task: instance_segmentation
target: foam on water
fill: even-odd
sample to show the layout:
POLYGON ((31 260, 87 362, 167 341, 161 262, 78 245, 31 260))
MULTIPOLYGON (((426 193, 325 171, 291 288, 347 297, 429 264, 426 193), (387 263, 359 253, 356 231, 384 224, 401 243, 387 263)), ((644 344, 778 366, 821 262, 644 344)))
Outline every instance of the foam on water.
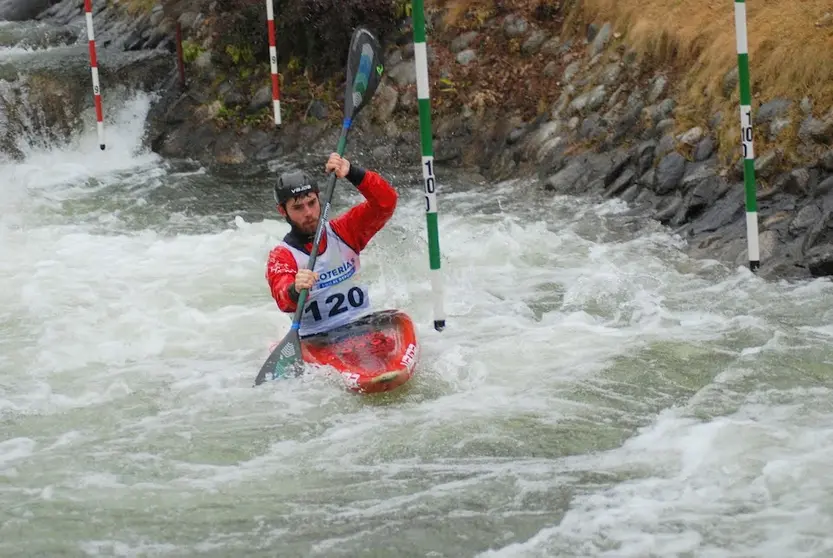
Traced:
MULTIPOLYGON (((833 289, 828 282, 768 283, 746 271, 684 257, 680 240, 658 226, 624 217, 625 204, 545 197, 516 182, 470 189, 449 173, 440 181, 456 187, 440 195, 440 226, 449 328, 441 334, 430 329, 433 319, 420 182, 399 176, 400 205, 390 225, 368 246, 363 267, 376 308, 401 307, 415 317, 424 353, 418 375, 401 393, 381 398, 351 396, 336 380, 315 374, 254 389, 250 385, 271 344, 285 333, 290 319, 277 311, 264 281, 266 255, 289 228, 270 209, 269 178, 233 183, 197 168, 181 172, 139 147, 148 98, 138 96, 113 109, 106 153, 99 150, 92 126, 64 147, 28 150, 25 162, 5 165, 0 218, 0 375, 0 553, 111 555, 215 555, 350 556, 372 548, 434 556, 821 556, 831 546, 832 488, 825 471, 833 427, 830 318, 833 289)), ((359 199, 347 186, 338 188, 337 210, 359 199)))

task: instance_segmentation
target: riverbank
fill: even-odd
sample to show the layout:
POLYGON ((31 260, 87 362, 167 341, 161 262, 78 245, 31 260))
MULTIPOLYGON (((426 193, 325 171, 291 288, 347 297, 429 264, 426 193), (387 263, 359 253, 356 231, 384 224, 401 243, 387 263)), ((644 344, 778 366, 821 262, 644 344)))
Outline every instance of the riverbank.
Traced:
MULTIPOLYGON (((534 187, 561 194, 620 198, 633 205, 633 212, 652 217, 673 228, 688 241, 692 253, 739 265, 747 265, 744 194, 740 156, 737 77, 732 10, 724 3, 706 2, 689 12, 662 0, 647 3, 592 1, 559 3, 515 1, 498 3, 473 1, 436 3, 428 7, 429 56, 436 162, 477 172, 485 182, 527 176, 534 187)), ((811 55, 833 38, 833 18, 820 1, 749 8, 749 26, 762 276, 791 277, 833 274, 833 150, 830 60, 811 55), (775 17, 781 22, 777 36, 772 31, 775 17)), ((184 32, 187 87, 182 92, 171 79, 148 120, 148 143, 164 157, 193 158, 210 165, 251 165, 284 155, 331 151, 339 134, 341 84, 336 76, 317 77, 291 61, 281 62, 283 126, 272 123, 269 68, 262 52, 244 49, 240 40, 219 50, 213 28, 224 14, 208 8, 205 13, 184 11, 177 18, 184 32)), ((408 19, 389 37, 384 81, 371 109, 360 118, 347 150, 367 166, 419 160, 415 70, 408 19)), ((142 4, 126 6, 160 32, 171 34, 174 22, 158 6, 141 15, 142 4)), ((246 40, 262 47, 266 14, 258 32, 247 29, 246 40)))

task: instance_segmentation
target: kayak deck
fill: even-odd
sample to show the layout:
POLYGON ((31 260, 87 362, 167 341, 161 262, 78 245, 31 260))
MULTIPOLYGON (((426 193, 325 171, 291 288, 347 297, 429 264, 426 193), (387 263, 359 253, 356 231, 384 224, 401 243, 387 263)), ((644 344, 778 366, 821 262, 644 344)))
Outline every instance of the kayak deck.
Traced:
POLYGON ((328 332, 301 339, 302 358, 307 363, 334 367, 343 378, 348 388, 356 392, 371 393, 391 391, 406 383, 412 376, 419 356, 419 346, 413 322, 407 314, 398 310, 381 310, 368 315, 354 322, 328 332))

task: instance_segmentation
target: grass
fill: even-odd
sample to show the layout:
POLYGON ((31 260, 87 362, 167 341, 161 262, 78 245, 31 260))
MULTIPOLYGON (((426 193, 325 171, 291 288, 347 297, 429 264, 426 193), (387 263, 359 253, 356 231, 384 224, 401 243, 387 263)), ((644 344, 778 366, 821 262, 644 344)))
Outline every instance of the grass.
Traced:
MULTIPOLYGON (((728 96, 724 95, 724 76, 738 65, 733 2, 729 0, 703 0, 693 3, 676 0, 584 0, 581 10, 586 20, 611 21, 617 30, 624 33, 626 42, 646 61, 653 65, 666 65, 676 70, 677 99, 685 109, 678 116, 681 126, 704 124, 716 111, 723 111, 725 117, 718 131, 723 147, 736 148, 739 136, 739 118, 734 118, 739 102, 738 87, 731 89, 728 96)), ((753 106, 779 97, 799 101, 806 96, 812 99, 816 116, 825 115, 833 105, 833 41, 833 16, 824 16, 833 10, 830 0, 756 0, 747 3, 747 26, 753 106)), ((794 130, 785 132, 784 141, 794 140, 794 130)), ((766 144, 763 131, 758 130, 761 143, 766 144)))
MULTIPOLYGON (((677 119, 680 130, 695 125, 705 126, 712 115, 723 110, 724 117, 717 133, 722 147, 736 152, 739 139, 738 86, 724 93, 724 76, 738 66, 733 0, 700 0, 696 3, 677 0, 504 0, 429 0, 426 5, 446 9, 445 23, 456 26, 466 13, 493 11, 498 4, 503 10, 531 14, 549 5, 557 6, 565 18, 562 38, 567 35, 583 36, 587 23, 611 22, 615 30, 623 35, 621 40, 637 54, 646 68, 665 68, 672 74, 673 93, 678 103, 677 119)), ((799 101, 806 96, 812 98, 815 116, 824 116, 833 106, 833 12, 831 0, 753 0, 747 3, 747 19, 753 110, 763 102, 781 97, 799 101)), ((766 147, 766 131, 756 129, 756 139, 766 147)), ((788 130, 780 141, 795 141, 795 130, 788 130)))

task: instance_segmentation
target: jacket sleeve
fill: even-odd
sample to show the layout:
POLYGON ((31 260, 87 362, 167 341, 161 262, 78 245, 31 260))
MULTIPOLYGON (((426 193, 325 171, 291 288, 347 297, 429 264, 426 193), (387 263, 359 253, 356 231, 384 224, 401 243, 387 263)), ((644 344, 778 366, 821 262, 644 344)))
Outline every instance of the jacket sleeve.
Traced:
POLYGON ((266 278, 272 295, 281 311, 291 313, 296 310, 298 295, 294 288, 295 276, 297 272, 297 265, 293 256, 286 248, 279 246, 270 251, 266 272, 266 278))
POLYGON ((346 178, 355 185, 361 194, 365 197, 365 201, 353 207, 345 213, 330 221, 332 228, 341 239, 357 252, 363 250, 375 234, 387 223, 394 213, 398 199, 398 195, 395 189, 379 174, 373 171, 363 169, 352 166, 346 178))

